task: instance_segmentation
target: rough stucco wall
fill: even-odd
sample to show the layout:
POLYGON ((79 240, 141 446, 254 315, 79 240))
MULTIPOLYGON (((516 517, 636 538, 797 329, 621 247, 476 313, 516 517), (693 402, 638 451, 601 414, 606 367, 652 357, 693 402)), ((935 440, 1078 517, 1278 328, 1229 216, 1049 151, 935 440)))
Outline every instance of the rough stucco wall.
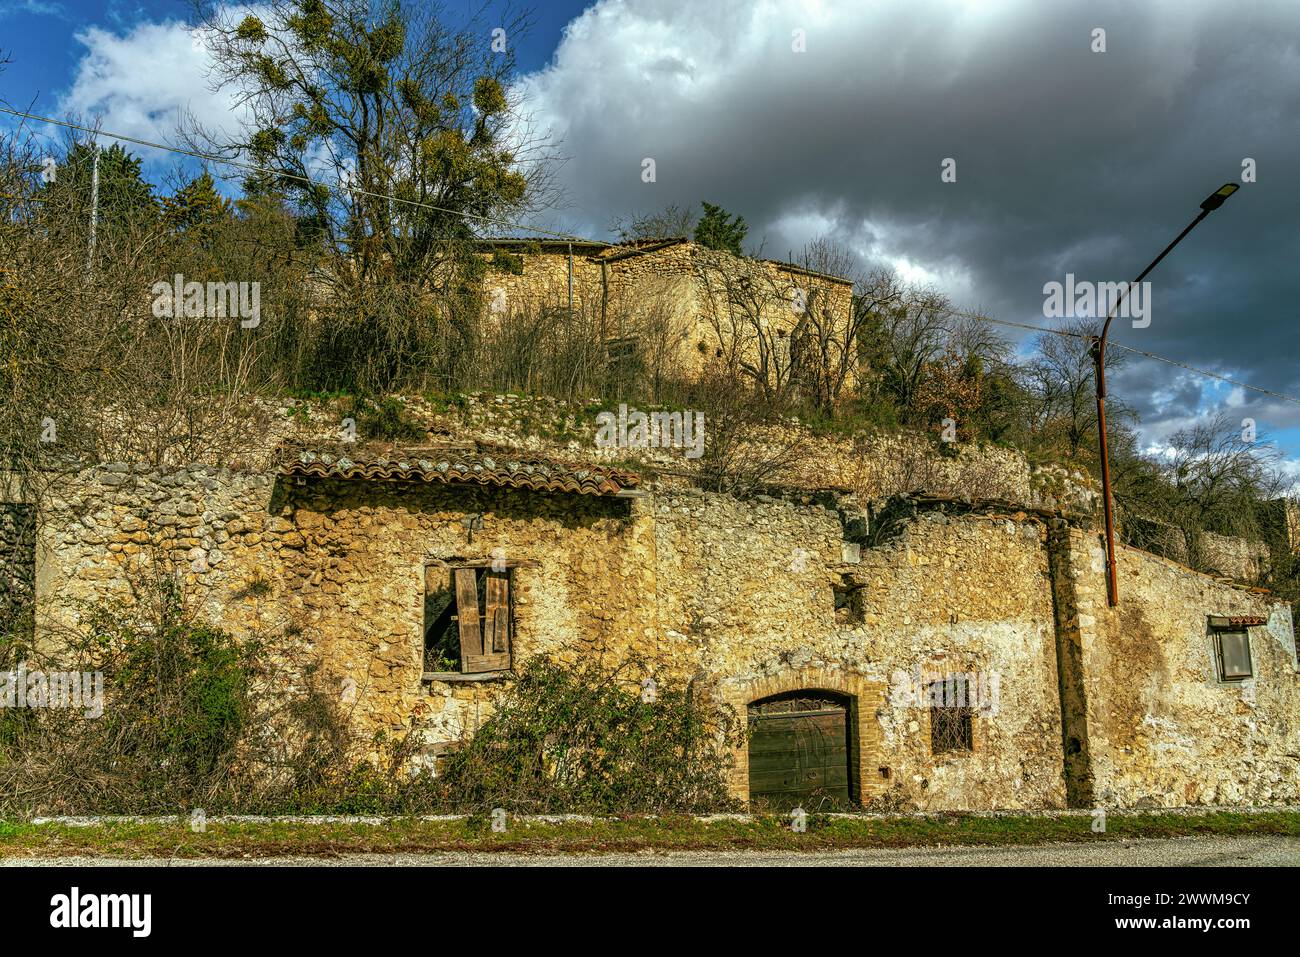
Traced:
POLYGON ((770 500, 749 506, 723 496, 692 492, 655 497, 661 588, 660 620, 723 688, 752 685, 807 668, 878 684, 888 691, 871 716, 879 749, 864 749, 861 761, 873 793, 899 805, 936 809, 995 807, 1058 807, 1064 805, 1051 599, 1041 527, 1035 522, 925 514, 884 546, 862 549, 860 564, 842 563, 842 529, 835 512, 770 500), (930 755, 929 709, 905 695, 918 674, 997 673, 1000 689, 997 711, 975 717, 975 752, 930 755), (833 589, 843 575, 864 586, 861 624, 836 623, 833 589))
POLYGON ((1265 595, 1224 584, 1143 552, 1121 547, 1118 561, 1120 606, 1107 606, 1102 546, 1095 535, 1075 531, 1071 543, 1078 589, 1084 593, 1078 604, 1086 680, 1088 735, 1096 802, 1102 807, 1261 804, 1292 802, 1300 798, 1300 687, 1289 607, 1265 595), (1207 616, 1255 615, 1267 618, 1268 625, 1249 629, 1255 677, 1238 683, 1220 683, 1207 620, 1207 616))

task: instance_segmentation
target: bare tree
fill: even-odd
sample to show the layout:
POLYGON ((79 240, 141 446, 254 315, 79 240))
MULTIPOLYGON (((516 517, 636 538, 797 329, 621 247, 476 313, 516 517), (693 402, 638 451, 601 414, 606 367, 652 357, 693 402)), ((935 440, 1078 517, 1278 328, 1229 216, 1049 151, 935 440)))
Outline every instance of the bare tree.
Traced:
POLYGON ((868 330, 872 337, 873 360, 881 375, 881 387, 890 394, 905 420, 916 418, 918 397, 929 366, 943 356, 950 332, 950 308, 947 300, 937 293, 913 288, 898 298, 884 304, 872 313, 873 320, 868 330))
MULTIPOLYGON (((1045 445, 1061 444, 1066 455, 1073 459, 1090 451, 1096 440, 1097 422, 1091 337, 1099 332, 1099 325, 1092 319, 1076 319, 1060 326, 1058 332, 1043 334, 1036 340, 1037 354, 1025 367, 1025 374, 1033 404, 1031 414, 1034 429, 1045 445)), ((1127 362, 1128 353, 1111 349, 1107 356, 1107 370, 1119 369, 1127 362)), ((1117 422, 1130 413, 1119 399, 1111 399, 1108 407, 1117 422)))
POLYGON ((693 234, 698 216, 691 208, 670 204, 662 209, 651 213, 640 213, 615 219, 610 225, 611 231, 617 234, 621 242, 689 237, 693 234))
POLYGON ((790 301, 770 271, 757 261, 713 250, 698 250, 696 266, 703 293, 703 313, 713 331, 721 366, 745 376, 768 408, 783 408, 789 403, 796 380, 796 371, 790 345, 790 334, 794 324, 790 301))
POLYGON ((822 237, 806 247, 798 263, 800 268, 823 277, 845 278, 853 282, 854 287, 847 312, 837 306, 824 281, 809 284, 804 312, 792 334, 796 345, 795 364, 801 370, 807 395, 812 405, 821 413, 830 414, 838 404, 847 387, 862 375, 861 341, 876 318, 901 300, 903 290, 895 275, 889 272, 878 271, 861 277, 853 254, 822 237))
POLYGON ((1180 430, 1168 438, 1164 453, 1153 457, 1146 473, 1125 482, 1122 503, 1128 510, 1176 527, 1184 538, 1189 565, 1200 569, 1206 565, 1205 531, 1257 541, 1264 537, 1259 504, 1281 495, 1284 484, 1276 468, 1282 455, 1277 448, 1257 436, 1248 440, 1224 413, 1211 419, 1180 430))

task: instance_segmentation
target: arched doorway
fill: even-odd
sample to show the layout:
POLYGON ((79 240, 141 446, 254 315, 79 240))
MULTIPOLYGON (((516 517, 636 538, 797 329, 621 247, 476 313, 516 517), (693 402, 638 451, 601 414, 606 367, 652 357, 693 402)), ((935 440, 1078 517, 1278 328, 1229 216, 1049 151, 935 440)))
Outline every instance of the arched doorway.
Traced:
POLYGON ((854 801, 849 697, 818 688, 781 693, 748 704, 748 756, 749 794, 752 804, 775 808, 801 807, 807 811, 846 808, 854 801))

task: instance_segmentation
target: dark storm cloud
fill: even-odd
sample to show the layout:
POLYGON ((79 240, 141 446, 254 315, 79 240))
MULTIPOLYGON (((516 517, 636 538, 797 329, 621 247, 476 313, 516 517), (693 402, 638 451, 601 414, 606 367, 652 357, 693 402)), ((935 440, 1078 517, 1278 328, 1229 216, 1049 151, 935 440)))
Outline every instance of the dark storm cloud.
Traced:
MULTIPOLYGON (((1097 281, 1129 280, 1195 216, 1200 200, 1224 181, 1239 180, 1244 157, 1258 162, 1258 177, 1201 225, 1153 275, 1152 323, 1146 329, 1117 325, 1117 341, 1212 368, 1282 392, 1300 393, 1297 309, 1300 290, 1300 3, 1062 2, 755 3, 654 1, 598 4, 571 25, 550 68, 522 83, 538 118, 563 136, 568 227, 601 235, 613 215, 708 199, 744 214, 769 255, 782 255, 821 233, 832 234, 869 264, 891 265, 946 290, 958 303, 1011 319, 1043 323, 1043 284, 1066 276, 1097 281), (644 157, 656 159, 657 183, 640 182, 644 157), (957 160, 957 182, 940 182, 941 161, 957 160), (1105 28, 1107 52, 1091 52, 1092 30, 1105 28), (794 30, 804 30, 806 53, 792 51, 794 30)), ((1265 411, 1269 428, 1300 425, 1300 407, 1214 390, 1173 368, 1140 359, 1117 371, 1114 383, 1143 414, 1149 437, 1158 438, 1209 399, 1243 415, 1265 411)))

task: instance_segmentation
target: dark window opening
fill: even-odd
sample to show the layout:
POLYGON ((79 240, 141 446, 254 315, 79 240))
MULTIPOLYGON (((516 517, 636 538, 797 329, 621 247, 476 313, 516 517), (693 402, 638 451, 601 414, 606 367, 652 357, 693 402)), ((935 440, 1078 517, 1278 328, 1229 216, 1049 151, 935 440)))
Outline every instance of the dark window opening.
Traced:
POLYGON ((841 576, 840 583, 833 585, 833 592, 836 624, 856 624, 864 622, 864 588, 850 580, 848 576, 841 576))
POLYGON ((457 672, 471 674, 507 670, 511 667, 511 652, 513 625, 512 590, 512 568, 498 571, 488 567, 448 567, 430 566, 426 571, 424 614, 424 671, 436 673, 457 672))
POLYGON ((1216 655, 1218 660, 1220 681, 1240 681, 1253 676, 1249 638, 1248 633, 1245 629, 1231 631, 1223 630, 1215 630, 1216 655))
POLYGON ((932 754, 973 751, 973 727, 974 709, 971 702, 969 683, 965 677, 949 677, 927 685, 927 699, 929 703, 931 747, 932 754))
POLYGON ((11 629, 26 631, 31 626, 30 617, 35 600, 36 538, 35 508, 27 505, 0 502, 0 637, 11 629))

